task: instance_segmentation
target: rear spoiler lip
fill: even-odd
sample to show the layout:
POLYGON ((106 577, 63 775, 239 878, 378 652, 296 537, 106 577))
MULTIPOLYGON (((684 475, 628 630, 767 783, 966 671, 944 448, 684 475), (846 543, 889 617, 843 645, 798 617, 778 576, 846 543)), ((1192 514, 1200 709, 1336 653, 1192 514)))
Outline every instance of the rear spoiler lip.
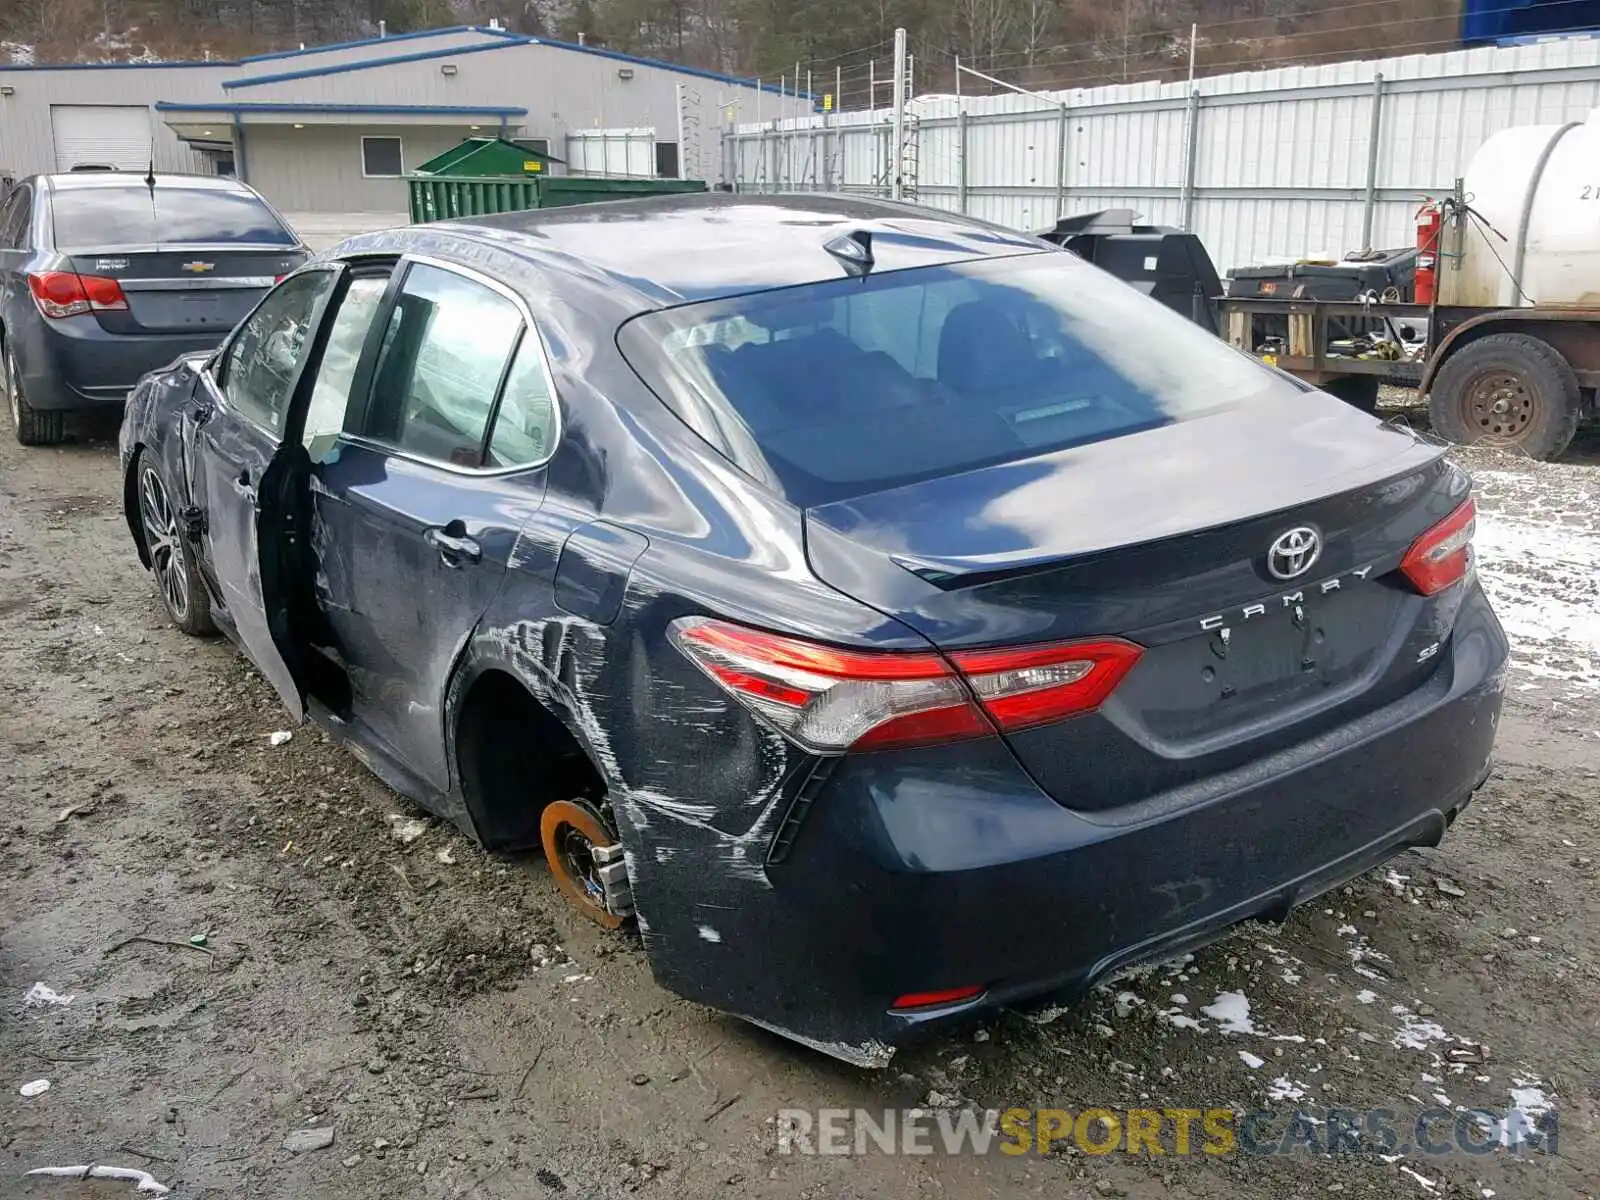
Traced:
MULTIPOLYGON (((1434 467, 1450 448, 1440 440, 1409 430, 1416 438, 1409 448, 1359 474, 1317 481, 1314 493, 1275 509, 1186 523, 1184 527, 1162 530, 1154 537, 1095 542, 1086 539, 1081 545, 1046 552, 976 557, 923 555, 885 548, 883 552, 892 563, 941 591, 954 591, 1084 565, 1135 546, 1148 547, 1206 533, 1246 520, 1291 513, 1302 505, 1360 490, 1389 486, 1434 467)), ((826 526, 833 534, 863 544, 851 532, 826 519, 827 505, 805 509, 803 523, 826 526)))

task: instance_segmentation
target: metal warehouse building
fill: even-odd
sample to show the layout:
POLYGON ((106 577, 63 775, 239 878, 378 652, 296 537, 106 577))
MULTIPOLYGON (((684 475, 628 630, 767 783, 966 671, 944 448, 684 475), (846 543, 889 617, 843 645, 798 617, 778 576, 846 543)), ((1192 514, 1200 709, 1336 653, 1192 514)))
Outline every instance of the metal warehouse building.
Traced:
POLYGON ((256 56, 238 61, 0 67, 0 175, 21 176, 88 165, 156 171, 237 174, 285 211, 403 213, 407 207, 402 175, 473 134, 499 134, 546 151, 575 171, 716 178, 719 128, 726 122, 806 114, 810 102, 748 81, 599 49, 510 33, 504 29, 463 26, 256 56))

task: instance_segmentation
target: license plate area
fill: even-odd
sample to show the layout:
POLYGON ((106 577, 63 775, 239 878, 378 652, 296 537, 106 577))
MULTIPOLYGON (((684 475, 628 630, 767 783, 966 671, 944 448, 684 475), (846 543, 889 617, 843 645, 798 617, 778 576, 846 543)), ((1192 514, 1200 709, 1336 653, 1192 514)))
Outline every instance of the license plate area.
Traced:
POLYGON ((149 331, 177 331, 197 329, 231 328, 248 310, 259 293, 245 289, 185 290, 132 292, 129 297, 131 313, 138 325, 149 331))
POLYGON ((1331 689, 1342 688, 1369 671, 1388 640, 1398 614, 1398 596, 1379 583, 1365 582, 1299 602, 1275 602, 1245 617, 1243 607, 1224 614, 1222 625, 1188 635, 1152 648, 1118 693, 1119 701, 1135 708, 1142 723, 1157 737, 1183 741, 1282 714, 1286 707, 1316 703, 1331 689))

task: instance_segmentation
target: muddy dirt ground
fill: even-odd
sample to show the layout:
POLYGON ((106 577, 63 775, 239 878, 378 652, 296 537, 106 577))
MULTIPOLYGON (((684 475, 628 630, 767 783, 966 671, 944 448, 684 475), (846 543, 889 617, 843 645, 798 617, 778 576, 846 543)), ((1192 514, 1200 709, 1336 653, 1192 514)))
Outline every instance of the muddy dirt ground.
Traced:
POLYGON ((267 688, 226 642, 189 640, 168 626, 119 513, 113 428, 98 425, 60 449, 22 450, 0 429, 0 1192, 3 1196, 133 1195, 132 1185, 24 1178, 28 1168, 94 1163, 143 1168, 182 1197, 852 1197, 1307 1197, 1591 1197, 1600 1187, 1600 637, 1600 437, 1591 431, 1560 464, 1540 465, 1483 453, 1463 456, 1482 479, 1484 574, 1519 644, 1494 775, 1440 850, 1409 854, 1275 927, 1249 926, 1188 961, 1134 974, 1047 1025, 1011 1015, 901 1054, 885 1072, 856 1071, 657 989, 633 937, 600 932, 564 909, 540 860, 492 858, 436 822, 406 845, 389 817, 419 815, 308 726, 274 746, 286 718, 267 688), (1555 1113, 1559 1153, 1473 1156, 1096 1157, 1058 1146, 1050 1155, 808 1157, 778 1153, 774 1116, 779 1108, 952 1106, 1306 1108, 1509 1108, 1555 1113), (332 1145, 293 1153, 287 1135, 331 1129, 332 1145), (72 1002, 24 1001, 39 982, 72 1002), (18 1088, 44 1078, 50 1090, 25 1098, 18 1088))

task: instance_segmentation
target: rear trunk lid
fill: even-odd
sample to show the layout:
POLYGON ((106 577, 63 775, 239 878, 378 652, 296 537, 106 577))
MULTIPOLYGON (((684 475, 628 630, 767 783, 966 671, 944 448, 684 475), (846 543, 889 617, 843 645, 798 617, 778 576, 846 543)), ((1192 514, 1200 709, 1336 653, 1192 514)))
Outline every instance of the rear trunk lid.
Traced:
POLYGON ((805 519, 811 567, 825 582, 913 627, 943 650, 1118 635, 1145 648, 1139 662, 1097 713, 1007 735, 1014 753, 1044 789, 1073 808, 1093 809, 1125 804, 1249 760, 1379 706, 1415 687, 1438 665, 1425 650, 1449 634, 1446 606, 1417 594, 1394 574, 1410 543, 1466 499, 1466 478, 1442 460, 1442 450, 1403 430, 1381 424, 1320 393, 1304 393, 1125 436, 810 508, 805 519), (1310 531, 1320 545, 1315 557, 1268 556, 1275 542, 1295 530, 1310 531))
POLYGON ((287 247, 251 248, 177 246, 146 249, 122 249, 71 256, 72 268, 80 275, 115 279, 121 286, 128 308, 95 310, 101 327, 116 334, 224 333, 240 321, 277 279, 304 262, 304 253, 287 247))

